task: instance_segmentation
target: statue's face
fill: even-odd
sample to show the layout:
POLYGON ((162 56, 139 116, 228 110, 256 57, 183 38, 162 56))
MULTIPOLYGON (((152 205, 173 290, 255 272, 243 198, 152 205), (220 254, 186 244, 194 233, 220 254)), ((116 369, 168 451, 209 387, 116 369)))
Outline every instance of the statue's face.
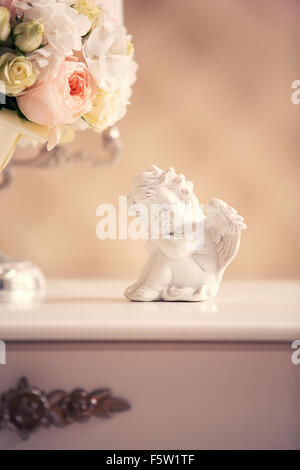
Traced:
POLYGON ((137 214, 148 222, 148 230, 152 233, 153 225, 157 233, 158 229, 160 234, 168 233, 175 234, 185 230, 182 224, 196 223, 203 220, 203 207, 199 205, 198 199, 193 192, 192 188, 192 184, 187 181, 180 187, 180 180, 176 188, 176 180, 174 186, 170 188, 162 182, 160 185, 152 185, 154 186, 139 183, 143 190, 140 192, 138 183, 129 196, 128 201, 129 206, 132 204, 138 212, 137 214))
POLYGON ((199 201, 194 193, 188 193, 185 200, 184 195, 180 197, 170 188, 162 186, 157 189, 156 194, 156 203, 160 204, 175 205, 183 210, 185 210, 187 204, 192 208, 192 212, 196 215, 199 208, 199 201))

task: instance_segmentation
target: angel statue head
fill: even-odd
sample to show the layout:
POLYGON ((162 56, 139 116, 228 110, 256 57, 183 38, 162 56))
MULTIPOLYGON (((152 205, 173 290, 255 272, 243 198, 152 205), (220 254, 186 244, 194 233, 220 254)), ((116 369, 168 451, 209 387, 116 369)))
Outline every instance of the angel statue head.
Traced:
POLYGON ((183 225, 186 221, 186 226, 191 222, 195 222, 201 219, 201 207, 197 198, 193 191, 193 183, 187 180, 182 173, 177 174, 171 166, 166 172, 154 165, 150 169, 140 174, 134 181, 132 185, 132 190, 128 197, 128 203, 131 208, 135 208, 136 212, 142 215, 142 208, 147 216, 148 229, 153 235, 154 225, 158 223, 158 228, 159 236, 167 237, 170 231, 178 234, 180 229, 183 236, 183 225))
POLYGON ((220 199, 213 199, 205 205, 205 214, 200 209, 202 207, 193 191, 193 184, 185 179, 183 174, 177 174, 173 168, 164 171, 153 165, 149 170, 139 175, 133 183, 131 192, 128 197, 129 204, 133 207, 145 207, 152 212, 153 205, 160 204, 173 207, 175 215, 188 216, 193 225, 199 225, 204 230, 193 232, 194 236, 188 239, 178 236, 178 226, 176 222, 176 217, 172 220, 171 229, 162 223, 159 235, 164 235, 153 239, 150 235, 147 245, 150 258, 136 283, 126 289, 125 295, 129 300, 140 301, 167 300, 201 301, 211 299, 216 295, 225 270, 233 260, 238 251, 241 237, 241 230, 246 228, 243 218, 238 214, 236 210, 220 199))

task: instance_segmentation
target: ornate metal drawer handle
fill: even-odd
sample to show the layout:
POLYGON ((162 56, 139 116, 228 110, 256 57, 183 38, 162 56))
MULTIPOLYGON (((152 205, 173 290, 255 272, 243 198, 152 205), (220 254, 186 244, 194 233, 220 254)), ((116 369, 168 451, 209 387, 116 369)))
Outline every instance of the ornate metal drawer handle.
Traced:
POLYGON ((109 418, 115 412, 127 411, 130 407, 129 403, 123 399, 112 397, 111 393, 109 389, 99 389, 89 393, 79 388, 74 390, 70 393, 60 390, 55 390, 47 394, 43 391, 35 387, 30 386, 26 378, 20 378, 17 388, 8 390, 0 395, 0 430, 7 427, 19 433, 22 439, 26 440, 33 431, 42 426, 49 427, 52 425, 59 427, 63 427, 76 422, 87 422, 92 416, 109 418))

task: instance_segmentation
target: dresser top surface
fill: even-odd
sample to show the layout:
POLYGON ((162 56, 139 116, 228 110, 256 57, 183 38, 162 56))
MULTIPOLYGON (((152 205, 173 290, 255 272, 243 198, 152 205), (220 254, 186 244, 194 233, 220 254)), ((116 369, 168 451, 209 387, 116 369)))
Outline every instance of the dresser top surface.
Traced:
POLYGON ((12 307, 0 303, 0 339, 10 341, 76 341, 205 341, 292 341, 300 338, 300 281, 224 281, 217 296, 214 301, 193 303, 181 302, 170 302, 132 303, 123 298, 123 290, 129 283, 125 281, 93 280, 53 280, 48 282, 46 301, 42 303, 26 307, 26 296, 16 300, 16 306, 12 307))

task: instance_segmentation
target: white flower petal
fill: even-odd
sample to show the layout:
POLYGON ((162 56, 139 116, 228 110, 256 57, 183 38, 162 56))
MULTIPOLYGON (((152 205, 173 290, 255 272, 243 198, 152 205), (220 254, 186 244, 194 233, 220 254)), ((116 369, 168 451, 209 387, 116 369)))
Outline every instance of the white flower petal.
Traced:
POLYGON ((131 87, 136 79, 137 64, 133 60, 132 56, 127 54, 128 43, 131 38, 127 34, 126 29, 122 26, 114 24, 106 18, 103 27, 97 26, 86 39, 83 50, 84 56, 93 77, 99 88, 107 90, 118 89, 125 87, 131 87))

